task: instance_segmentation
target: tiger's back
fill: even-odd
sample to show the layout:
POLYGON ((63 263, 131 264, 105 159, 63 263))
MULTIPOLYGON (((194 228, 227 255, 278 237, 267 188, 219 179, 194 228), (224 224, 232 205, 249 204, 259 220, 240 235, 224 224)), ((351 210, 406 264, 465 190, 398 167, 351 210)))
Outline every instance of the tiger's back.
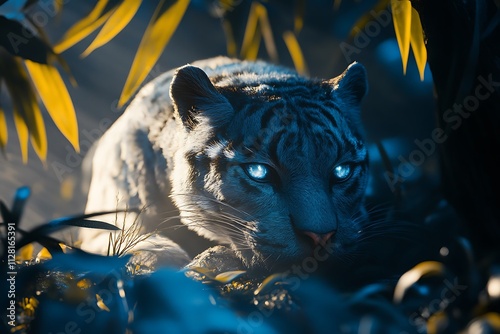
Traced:
MULTIPOLYGON (((155 219, 147 219, 142 232, 155 230, 160 220, 179 215, 183 224, 200 235, 229 246, 247 267, 271 268, 277 264, 289 264, 308 256, 317 247, 331 245, 333 258, 346 255, 355 248, 357 232, 364 219, 363 197, 367 176, 367 152, 362 139, 359 105, 367 89, 365 71, 361 65, 353 64, 339 77, 329 80, 308 79, 282 67, 260 62, 243 62, 222 57, 195 63, 162 75, 143 88, 124 113, 100 141, 93 159, 93 174, 86 211, 107 210, 120 206, 148 206, 148 214, 155 219)), ((97 231, 91 231, 95 236, 82 235, 87 249, 96 251, 104 242, 97 231)), ((154 240, 160 247, 176 249, 175 254, 166 253, 170 257, 181 254, 177 246, 158 235, 154 240)))

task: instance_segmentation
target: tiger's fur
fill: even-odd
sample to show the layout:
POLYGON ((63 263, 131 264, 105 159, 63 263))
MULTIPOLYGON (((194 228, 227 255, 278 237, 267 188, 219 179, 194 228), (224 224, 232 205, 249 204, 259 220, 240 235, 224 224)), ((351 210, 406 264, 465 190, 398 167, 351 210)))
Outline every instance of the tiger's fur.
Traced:
MULTIPOLYGON (((366 217, 362 203, 367 181, 368 160, 360 123, 360 103, 367 90, 366 74, 362 65, 354 63, 339 77, 327 80, 305 78, 288 69, 263 62, 249 62, 220 57, 195 63, 161 75, 141 90, 124 113, 99 142, 93 161, 93 172, 86 211, 111 210, 119 206, 149 206, 141 232, 153 231, 164 220, 179 214, 181 222, 204 237, 229 246, 247 267, 271 268, 277 264, 289 264, 312 254, 314 243, 307 235, 330 235, 335 257, 342 257, 355 249, 358 232, 366 217), (269 167, 273 178, 264 182, 250 178, 245 167, 249 164, 261 164, 269 167), (352 166, 352 176, 344 182, 336 182, 332 177, 333 168, 342 164, 352 166)), ((167 264, 182 265, 189 260, 186 254, 174 243, 159 234, 133 248, 161 251, 167 264)), ((107 247, 107 234, 97 230, 85 230, 81 236, 84 249, 103 252, 107 247)))

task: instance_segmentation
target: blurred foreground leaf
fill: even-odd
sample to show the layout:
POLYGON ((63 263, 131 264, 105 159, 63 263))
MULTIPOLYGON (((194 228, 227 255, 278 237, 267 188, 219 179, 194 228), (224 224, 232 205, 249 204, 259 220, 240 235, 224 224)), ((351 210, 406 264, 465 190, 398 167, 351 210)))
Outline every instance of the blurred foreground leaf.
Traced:
POLYGON ((403 300, 405 293, 409 288, 424 276, 436 275, 440 275, 444 273, 444 267, 442 263, 434 261, 426 261, 418 264, 414 267, 402 275, 398 281, 396 286, 394 290, 394 302, 399 303, 403 300))
POLYGON ((0 15, 0 28, 2 32, 0 35, 0 47, 2 47, 6 50, 13 56, 17 56, 25 59, 29 59, 36 62, 43 63, 47 63, 47 54, 51 51, 47 44, 28 28, 19 22, 0 15))

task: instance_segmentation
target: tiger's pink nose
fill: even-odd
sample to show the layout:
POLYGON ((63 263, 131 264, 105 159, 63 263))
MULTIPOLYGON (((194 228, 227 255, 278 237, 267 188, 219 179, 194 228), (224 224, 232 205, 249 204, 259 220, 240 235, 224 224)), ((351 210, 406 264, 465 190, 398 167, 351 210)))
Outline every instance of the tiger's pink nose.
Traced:
POLYGON ((302 232, 313 240, 315 246, 321 245, 323 248, 331 237, 332 237, 335 232, 336 231, 328 232, 330 233, 320 234, 308 231, 302 231, 302 232))

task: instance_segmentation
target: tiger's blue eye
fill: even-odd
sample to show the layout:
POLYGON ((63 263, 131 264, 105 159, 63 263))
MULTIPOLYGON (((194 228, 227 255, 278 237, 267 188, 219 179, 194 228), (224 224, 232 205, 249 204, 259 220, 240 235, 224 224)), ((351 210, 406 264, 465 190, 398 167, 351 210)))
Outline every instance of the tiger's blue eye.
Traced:
POLYGON ((336 180, 337 181, 339 182, 347 180, 351 175, 351 166, 348 164, 342 164, 335 167, 333 173, 336 180))
POLYGON ((248 164, 244 167, 247 174, 253 179, 257 181, 264 181, 268 178, 269 172, 268 167, 262 164, 258 164, 257 163, 253 164, 248 164))

